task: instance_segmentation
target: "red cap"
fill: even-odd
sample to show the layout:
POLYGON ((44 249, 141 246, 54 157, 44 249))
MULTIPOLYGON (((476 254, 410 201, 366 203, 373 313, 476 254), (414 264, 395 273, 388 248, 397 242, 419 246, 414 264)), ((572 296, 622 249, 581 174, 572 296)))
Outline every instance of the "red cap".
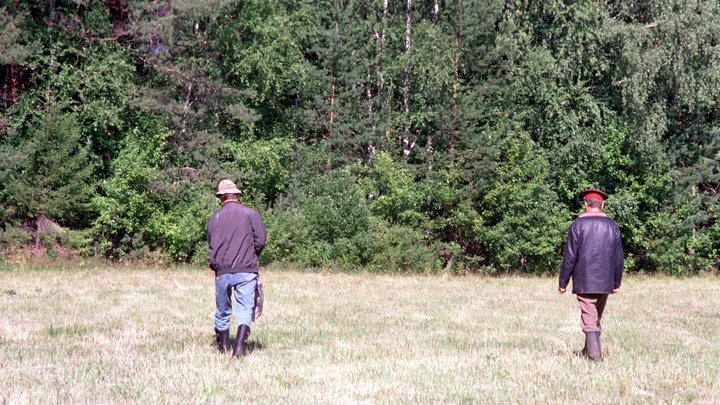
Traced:
POLYGON ((588 189, 580 192, 580 193, 584 199, 591 198, 599 199, 604 201, 608 198, 608 194, 603 191, 598 189, 588 189))

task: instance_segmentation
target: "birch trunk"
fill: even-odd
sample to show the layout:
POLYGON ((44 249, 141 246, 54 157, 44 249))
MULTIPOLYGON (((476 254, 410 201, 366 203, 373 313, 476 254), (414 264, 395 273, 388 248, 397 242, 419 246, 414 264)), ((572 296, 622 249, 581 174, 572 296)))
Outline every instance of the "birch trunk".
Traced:
MULTIPOLYGON (((407 0, 406 19, 405 51, 406 57, 409 56, 411 49, 411 38, 412 16, 412 0, 407 0)), ((403 101, 404 111, 406 115, 409 113, 409 67, 406 61, 406 66, 404 70, 403 87, 403 101)))
POLYGON ((385 83, 384 81, 383 64, 382 65, 384 54, 385 48, 386 32, 387 24, 388 4, 388 0, 384 0, 383 4, 383 8, 380 34, 378 38, 379 44, 379 55, 377 67, 377 72, 379 80, 379 84, 378 88, 380 93, 384 92, 385 83))
MULTIPOLYGON (((449 148, 451 160, 453 167, 456 163, 457 157, 456 158, 457 128, 457 97, 459 89, 459 71, 460 57, 462 50, 462 39, 463 25, 462 14, 459 14, 455 32, 455 39, 456 53, 453 62, 453 67, 454 75, 451 112, 450 145, 449 148)), ((459 0, 460 9, 462 9, 462 0, 459 0)))
POLYGON ((10 74, 6 74, 5 78, 5 82, 4 82, 2 95, 3 101, 3 108, 7 109, 8 107, 7 100, 7 96, 9 93, 9 88, 8 88, 10 80, 10 74))
MULTIPOLYGON (((407 61, 404 71, 403 84, 403 105, 405 117, 405 126, 402 137, 403 159, 404 163, 408 161, 410 153, 415 144, 414 140, 411 142, 409 138, 409 77, 410 69, 407 61)), ((411 49, 411 39, 412 17, 412 0, 407 0, 406 15, 405 55, 408 59, 411 49)))
MULTIPOLYGON (((336 79, 337 69, 336 62, 333 58, 331 73, 332 76, 331 83, 330 109, 328 131, 328 152, 326 166, 326 172, 330 172, 332 165, 332 147, 335 113, 336 87, 336 79)), ((332 41, 336 41, 339 36, 339 21, 338 8, 339 6, 336 1, 335 5, 336 9, 335 26, 335 34, 332 41)), ((337 44, 333 44, 334 47, 337 44)))
POLYGON ((190 105, 192 104, 191 100, 192 92, 192 87, 194 86, 190 82, 187 87, 187 94, 184 102, 183 109, 183 114, 181 128, 181 135, 185 135, 187 131, 187 118, 189 111, 190 105))
MULTIPOLYGON (((433 136, 432 132, 427 133, 426 146, 426 151, 428 155, 428 170, 432 170, 433 166, 433 158, 434 154, 433 141, 433 136)), ((435 0, 432 13, 432 18, 434 23, 438 25, 439 19, 439 15, 440 7, 439 0, 435 0)))
POLYGON ((335 74, 335 68, 333 63, 333 68, 332 72, 333 76, 331 84, 330 112, 329 115, 328 138, 328 153, 326 165, 326 171, 329 172, 331 168, 332 154, 333 127, 334 125, 334 110, 336 90, 336 84, 334 76, 335 74))
POLYGON ((393 133, 395 129, 392 124, 392 110, 394 106, 392 102, 393 98, 393 88, 388 88, 385 86, 384 73, 384 65, 386 38, 387 25, 387 20, 389 8, 389 0, 383 0, 382 27, 380 39, 380 55, 378 67, 378 76, 380 81, 379 86, 379 92, 382 94, 381 107, 385 109, 384 116, 387 117, 387 124, 384 135, 384 144, 387 148, 394 144, 394 135, 393 133))
POLYGON ((12 105, 16 104, 18 100, 18 88, 20 84, 20 77, 19 79, 20 74, 19 70, 14 68, 14 65, 10 65, 11 86, 10 91, 11 89, 11 95, 12 105))
POLYGON ((55 22, 55 14, 56 0, 47 0, 48 13, 48 17, 49 21, 51 24, 55 22))
POLYGON ((375 152, 375 148, 373 142, 375 138, 376 130, 374 119, 373 103, 374 103, 372 91, 370 83, 371 81, 370 69, 368 68, 367 74, 366 85, 366 97, 368 104, 368 124, 370 128, 370 139, 368 142, 367 152, 368 158, 368 163, 372 162, 373 157, 375 152))

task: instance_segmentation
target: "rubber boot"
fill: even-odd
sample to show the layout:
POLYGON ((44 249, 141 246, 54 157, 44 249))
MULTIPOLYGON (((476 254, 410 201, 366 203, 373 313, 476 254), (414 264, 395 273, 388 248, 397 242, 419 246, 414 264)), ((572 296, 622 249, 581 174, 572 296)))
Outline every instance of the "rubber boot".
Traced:
POLYGON ((223 353, 228 353, 231 349, 231 345, 230 341, 229 330, 221 331, 215 329, 216 339, 216 346, 219 352, 225 354, 223 353))
POLYGON ((246 342, 248 337, 250 333, 250 326, 242 324, 238 327, 236 340, 233 352, 233 356, 238 357, 242 357, 246 355, 246 342))
POLYGON ((600 331, 596 332, 586 332, 587 349, 586 353, 588 358, 593 361, 601 360, 601 354, 600 331))

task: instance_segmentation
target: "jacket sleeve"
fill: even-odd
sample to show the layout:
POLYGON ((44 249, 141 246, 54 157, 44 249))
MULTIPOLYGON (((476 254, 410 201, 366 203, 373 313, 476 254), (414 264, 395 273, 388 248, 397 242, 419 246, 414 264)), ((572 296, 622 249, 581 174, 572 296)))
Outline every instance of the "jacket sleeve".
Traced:
POLYGON ((573 224, 568 231, 566 246, 559 279, 559 288, 566 288, 573 273, 577 259, 577 236, 573 224))
POLYGON ((214 267, 213 260, 215 256, 215 251, 216 249, 213 244, 212 235, 212 216, 207 225, 208 250, 209 267, 214 271, 217 269, 214 267))
POLYGON ((618 235, 615 241, 614 252, 613 256, 614 258, 615 269, 614 280, 614 288, 620 287, 621 283, 624 266, 624 254, 622 244, 622 237, 618 228, 618 235))
POLYGON ((263 249, 266 243, 267 232, 264 224, 258 212, 253 210, 251 217, 251 224, 252 228, 255 253, 259 256, 263 249))

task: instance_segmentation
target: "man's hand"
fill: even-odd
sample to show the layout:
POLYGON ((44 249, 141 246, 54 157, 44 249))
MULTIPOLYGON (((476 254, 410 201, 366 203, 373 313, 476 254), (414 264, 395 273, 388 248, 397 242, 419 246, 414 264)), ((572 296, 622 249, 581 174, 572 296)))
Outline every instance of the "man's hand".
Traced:
POLYGON ((617 293, 620 289, 620 287, 621 286, 618 285, 614 286, 613 291, 613 293, 617 293))
POLYGON ((559 287, 558 289, 558 293, 560 294, 564 294, 566 292, 566 288, 559 287))

